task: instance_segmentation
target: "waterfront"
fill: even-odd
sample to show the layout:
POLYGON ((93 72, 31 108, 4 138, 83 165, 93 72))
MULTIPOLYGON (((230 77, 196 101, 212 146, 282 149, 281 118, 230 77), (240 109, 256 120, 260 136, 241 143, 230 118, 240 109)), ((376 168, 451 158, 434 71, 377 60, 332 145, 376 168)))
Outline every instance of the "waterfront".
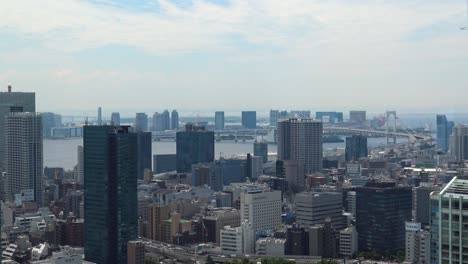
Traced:
MULTIPOLYGON (((55 140, 44 139, 44 166, 51 167, 62 167, 66 169, 73 169, 77 162, 77 146, 82 144, 82 138, 75 138, 71 139, 55 140)), ((216 158, 222 157, 229 158, 239 154, 253 153, 253 142, 216 142, 215 147, 215 152, 216 158)), ((154 141, 152 145, 153 154, 176 154, 176 145, 174 141, 154 141)), ((328 152, 337 149, 342 149, 345 147, 345 143, 324 143, 324 152, 328 152)), ((386 140, 385 138, 368 138, 368 147, 374 147, 385 145, 386 140)), ((276 144, 269 144, 269 152, 276 153, 277 149, 276 144)), ((407 139, 399 139, 398 142, 403 142, 407 139)))

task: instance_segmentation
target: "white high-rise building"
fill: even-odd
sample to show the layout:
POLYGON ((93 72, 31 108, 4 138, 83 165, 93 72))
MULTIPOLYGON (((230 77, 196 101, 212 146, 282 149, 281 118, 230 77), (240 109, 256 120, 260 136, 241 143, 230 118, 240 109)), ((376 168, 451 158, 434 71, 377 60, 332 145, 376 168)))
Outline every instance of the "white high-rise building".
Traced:
POLYGON ((240 227, 233 228, 229 226, 225 226, 220 232, 220 243, 221 249, 223 254, 236 255, 255 254, 255 233, 253 229, 252 224, 245 221, 242 222, 240 227))
POLYGON ((290 119, 286 120, 278 121, 278 160, 299 160, 305 167, 305 171, 307 174, 321 171, 323 159, 323 151, 322 140, 323 126, 321 121, 310 119, 290 119))
POLYGON ((84 158, 83 145, 82 147, 81 145, 77 147, 77 179, 74 180, 78 181, 82 187, 84 184, 84 158))
POLYGON ((430 232, 428 231, 421 230, 421 223, 411 222, 406 222, 405 225, 406 247, 405 261, 413 263, 430 263, 430 252, 431 248, 430 239, 430 232))
POLYGON ((281 206, 281 191, 265 191, 259 188, 248 189, 241 193, 241 222, 247 221, 251 223, 255 231, 274 231, 281 227, 281 213, 282 215, 281 206))
POLYGON ((43 200, 43 152, 42 129, 42 120, 40 114, 36 113, 21 112, 11 113, 5 118, 5 138, 6 170, 7 174, 6 179, 7 200, 13 202, 15 198, 15 194, 19 194, 22 190, 32 190, 34 194, 34 201, 37 202, 38 206, 42 206, 43 200))
POLYGON ((352 257, 358 250, 358 234, 354 225, 340 231, 339 238, 339 243, 340 255, 344 257, 352 257))

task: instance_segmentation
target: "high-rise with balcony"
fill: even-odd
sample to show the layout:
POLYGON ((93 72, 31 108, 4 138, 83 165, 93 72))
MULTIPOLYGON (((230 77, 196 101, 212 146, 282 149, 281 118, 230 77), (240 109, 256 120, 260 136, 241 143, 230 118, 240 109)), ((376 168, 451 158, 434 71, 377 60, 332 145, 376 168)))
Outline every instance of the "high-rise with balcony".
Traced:
POLYGON ((323 159, 323 153, 322 139, 323 127, 322 122, 311 119, 289 119, 278 122, 278 160, 299 160, 305 167, 305 173, 313 173, 321 171, 323 159))
POLYGON ((137 195, 137 134, 130 132, 128 126, 84 126, 84 188, 85 250, 85 260, 97 263, 117 263, 122 264, 127 263, 127 242, 136 239, 138 234, 137 195))
POLYGON ((43 153, 42 130, 42 120, 39 113, 20 112, 18 113, 9 113, 5 118, 5 139, 6 169, 6 182, 7 200, 11 202, 15 201, 15 195, 19 194, 24 190, 32 190, 34 195, 34 201, 40 206, 42 206, 43 200, 43 153))

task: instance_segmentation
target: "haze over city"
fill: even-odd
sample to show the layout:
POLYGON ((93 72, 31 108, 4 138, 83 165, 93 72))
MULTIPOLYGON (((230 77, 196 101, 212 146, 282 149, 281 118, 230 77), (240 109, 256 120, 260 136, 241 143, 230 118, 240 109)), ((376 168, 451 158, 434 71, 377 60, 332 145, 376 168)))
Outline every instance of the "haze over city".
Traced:
POLYGON ((293 1, 267 0, 243 1, 215 0, 158 0, 120 1, 96 0, 92 1, 3 1, 0 10, 0 83, 11 83, 16 91, 36 91, 38 100, 38 111, 55 111, 65 113, 81 113, 92 110, 99 105, 110 111, 116 110, 129 112, 169 108, 182 109, 186 112, 219 109, 238 111, 247 108, 266 111, 273 105, 289 109, 334 109, 343 111, 364 106, 368 111, 381 113, 387 109, 397 109, 401 112, 433 113, 438 112, 468 112, 465 98, 458 96, 468 87, 468 52, 467 48, 468 32, 458 29, 467 24, 466 2, 462 0, 442 1, 438 0, 340 1, 293 1))

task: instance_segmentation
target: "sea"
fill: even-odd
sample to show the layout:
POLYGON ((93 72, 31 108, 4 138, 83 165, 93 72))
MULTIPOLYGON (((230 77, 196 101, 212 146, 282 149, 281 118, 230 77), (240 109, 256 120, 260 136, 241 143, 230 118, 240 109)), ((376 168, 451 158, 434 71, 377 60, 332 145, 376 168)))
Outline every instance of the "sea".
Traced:
MULTIPOLYGON (((44 139, 43 143, 44 161, 44 167, 61 167, 68 170, 73 168, 77 163, 77 146, 84 144, 82 138, 72 138, 70 139, 44 139)), ((236 142, 224 141, 215 143, 215 155, 217 159, 221 157, 228 158, 249 153, 253 153, 253 142, 236 142)), ((152 144, 152 148, 153 154, 176 154, 176 145, 175 141, 154 141, 152 144)), ((331 152, 345 148, 345 142, 341 143, 324 143, 324 152, 331 152)), ((372 148, 386 145, 386 138, 368 138, 368 147, 372 148)), ((268 149, 269 153, 276 153, 277 149, 277 144, 269 144, 268 149)), ((404 142, 407 140, 403 138, 398 138, 397 142, 404 142)))

